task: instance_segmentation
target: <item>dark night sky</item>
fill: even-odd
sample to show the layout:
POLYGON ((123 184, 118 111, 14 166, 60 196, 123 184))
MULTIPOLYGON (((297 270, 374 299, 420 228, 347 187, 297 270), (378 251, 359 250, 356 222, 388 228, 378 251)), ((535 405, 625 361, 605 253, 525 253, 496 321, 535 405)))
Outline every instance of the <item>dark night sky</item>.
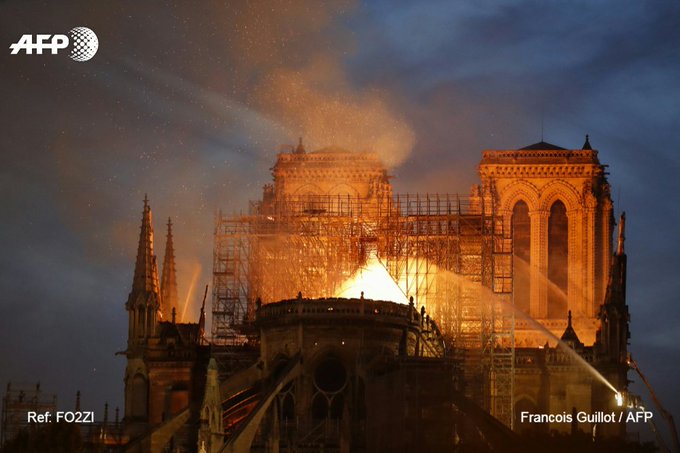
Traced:
POLYGON ((158 255, 162 254, 165 218, 174 217, 181 298, 187 295, 193 275, 196 281, 185 320, 196 319, 202 285, 210 282, 213 212, 247 208, 247 200, 258 198, 279 146, 303 135, 312 149, 330 144, 376 149, 392 167, 397 191, 469 192, 483 148, 517 148, 540 140, 543 117, 545 140, 567 148, 580 148, 587 132, 609 169, 616 209, 628 212, 629 293, 633 353, 671 412, 680 415, 680 334, 678 226, 680 97, 680 3, 673 1, 520 1, 320 3, 314 0, 295 2, 230 2, 230 7, 213 2, 100 2, 1 2, 0 10, 0 116, 2 127, 0 138, 0 382, 41 380, 44 389, 57 392, 62 406, 71 406, 77 388, 83 391, 83 405, 101 411, 104 401, 122 406, 124 359, 113 354, 125 348, 127 331, 124 304, 130 289, 143 194, 148 192, 154 214, 158 255), (8 47, 24 33, 64 33, 78 25, 95 30, 101 47, 90 62, 76 63, 64 55, 10 56, 8 47))

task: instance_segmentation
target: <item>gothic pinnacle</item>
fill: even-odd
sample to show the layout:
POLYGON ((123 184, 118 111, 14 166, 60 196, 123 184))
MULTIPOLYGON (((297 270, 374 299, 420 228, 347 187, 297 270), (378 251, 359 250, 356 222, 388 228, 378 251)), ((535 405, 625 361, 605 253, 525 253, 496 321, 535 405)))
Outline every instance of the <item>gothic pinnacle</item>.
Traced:
POLYGON ((590 135, 586 134, 584 144, 582 148, 584 150, 592 150, 592 147, 589 141, 589 136, 590 135))
POLYGON ((297 146, 294 150, 294 153, 299 154, 304 154, 305 152, 305 148, 303 144, 303 140, 302 137, 299 137, 299 142, 297 146))
POLYGON ((153 291, 157 292, 159 290, 156 258, 154 254, 153 243, 153 232, 151 207, 150 207, 148 198, 145 194, 144 202, 144 206, 135 268, 132 291, 134 292, 145 291, 153 291))
POLYGON ((617 246, 616 255, 620 256, 625 253, 624 249, 625 237, 625 212, 623 212, 620 217, 619 225, 618 227, 618 231, 617 246))
POLYGON ((170 314, 172 310, 178 307, 177 283, 176 278, 176 271, 174 249, 172 229, 172 223, 170 218, 168 218, 167 229, 167 235, 163 265, 161 283, 161 301, 164 320, 170 319, 170 314))

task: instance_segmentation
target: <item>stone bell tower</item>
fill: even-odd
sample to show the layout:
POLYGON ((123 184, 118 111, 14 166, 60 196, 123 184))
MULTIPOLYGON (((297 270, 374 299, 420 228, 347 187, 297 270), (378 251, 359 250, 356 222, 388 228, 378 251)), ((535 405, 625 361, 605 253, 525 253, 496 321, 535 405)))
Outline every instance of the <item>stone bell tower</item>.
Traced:
POLYGON ((141 228, 134 274, 132 288, 125 306, 129 316, 128 344, 126 353, 127 361, 125 380, 125 421, 130 425, 143 424, 148 421, 149 370, 145 361, 145 354, 150 344, 154 338, 158 337, 161 305, 160 291, 156 258, 153 246, 154 237, 151 208, 145 196, 141 228))
MULTIPOLYGON (((585 345, 592 345, 595 340, 598 310, 604 299, 610 265, 613 218, 609 185, 607 181, 605 168, 587 137, 582 149, 566 149, 543 141, 517 150, 485 150, 479 168, 483 193, 493 196, 498 214, 503 217, 506 228, 510 228, 513 240, 513 289, 515 307, 538 321, 558 336, 565 330, 568 310, 572 311, 574 328, 585 345)), ((533 329, 528 321, 518 315, 516 327, 516 344, 521 347, 539 346, 545 343, 545 337, 533 329)))

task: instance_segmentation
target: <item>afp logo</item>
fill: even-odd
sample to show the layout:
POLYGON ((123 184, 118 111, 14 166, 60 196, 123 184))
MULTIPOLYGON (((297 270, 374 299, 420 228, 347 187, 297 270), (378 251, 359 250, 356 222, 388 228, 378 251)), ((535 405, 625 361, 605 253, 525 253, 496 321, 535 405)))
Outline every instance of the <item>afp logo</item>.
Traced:
POLYGON ((37 35, 23 34, 19 41, 10 45, 12 55, 18 54, 21 50, 30 55, 34 52, 40 56, 45 51, 50 51, 53 55, 70 46, 69 57, 75 61, 82 62, 90 60, 96 54, 99 44, 97 36, 92 30, 86 27, 75 27, 68 32, 68 35, 60 34, 35 34, 37 35))

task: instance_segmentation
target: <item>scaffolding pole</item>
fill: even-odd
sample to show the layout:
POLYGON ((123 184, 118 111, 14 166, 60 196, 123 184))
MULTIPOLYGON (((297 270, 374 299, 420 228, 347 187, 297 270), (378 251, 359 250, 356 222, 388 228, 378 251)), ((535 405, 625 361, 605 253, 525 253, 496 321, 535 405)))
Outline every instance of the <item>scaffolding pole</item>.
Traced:
POLYGON ((448 194, 402 194, 380 198, 361 198, 349 196, 295 196, 254 204, 248 216, 225 216, 220 213, 216 219, 213 297, 213 341, 227 344, 243 340, 238 327, 253 312, 256 298, 264 304, 294 297, 301 291, 305 297, 333 297, 340 286, 373 256, 378 258, 405 295, 414 297, 416 305, 424 306, 452 346, 465 352, 467 377, 479 384, 470 386, 469 395, 509 427, 512 422, 512 400, 514 369, 514 317, 512 309, 512 246, 509 228, 497 214, 493 198, 489 196, 465 197, 448 194))
POLYGON ((34 384, 12 384, 11 382, 7 384, 5 395, 2 400, 2 410, 0 416, 0 448, 13 439, 23 430, 25 430, 32 425, 28 422, 27 412, 32 411, 38 413, 51 412, 55 412, 57 402, 56 395, 50 394, 46 394, 40 390, 40 383, 34 384))

